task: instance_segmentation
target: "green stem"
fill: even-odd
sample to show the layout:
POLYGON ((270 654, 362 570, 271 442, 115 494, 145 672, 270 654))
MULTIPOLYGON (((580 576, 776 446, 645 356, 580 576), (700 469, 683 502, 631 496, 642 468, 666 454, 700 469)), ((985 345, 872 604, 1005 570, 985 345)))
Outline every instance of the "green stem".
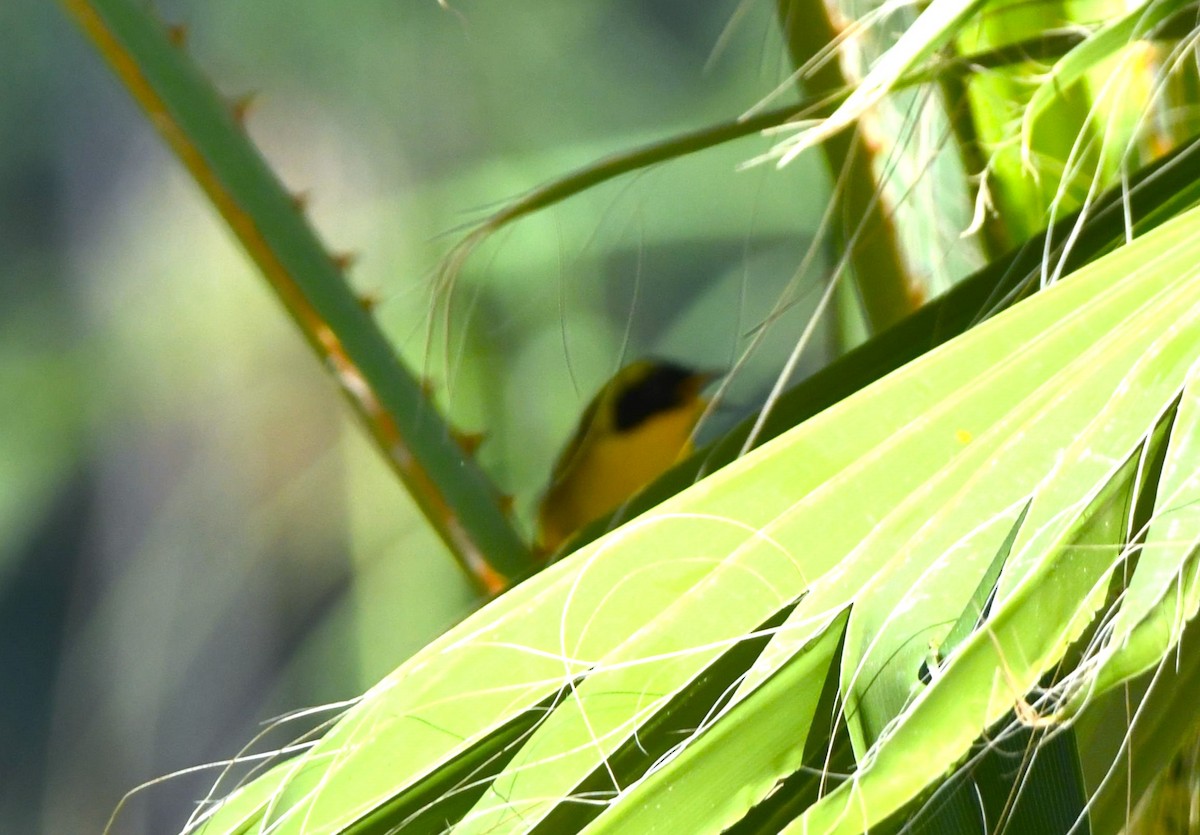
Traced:
MULTIPOLYGON (((851 231, 840 235, 850 248, 847 254, 869 323, 873 331, 878 332, 912 312, 924 302, 924 293, 910 275, 903 256, 895 226, 886 212, 874 171, 876 152, 860 130, 840 132, 821 145, 831 175, 838 184, 834 197, 835 229, 851 231)), ((778 0, 778 17, 794 65, 801 68, 836 42, 839 32, 822 0, 778 0)), ((835 93, 848 87, 837 60, 826 60, 804 78, 804 86, 811 94, 819 97, 835 93)))
POLYGON ((416 377, 402 365, 387 338, 348 285, 342 270, 318 239, 291 196, 249 140, 237 118, 182 49, 182 29, 169 30, 131 0, 61 0, 64 5, 128 89, 232 229, 297 324, 300 331, 339 384, 386 460, 469 576, 482 590, 494 594, 534 568, 530 552, 505 515, 500 495, 474 460, 464 452, 416 377))

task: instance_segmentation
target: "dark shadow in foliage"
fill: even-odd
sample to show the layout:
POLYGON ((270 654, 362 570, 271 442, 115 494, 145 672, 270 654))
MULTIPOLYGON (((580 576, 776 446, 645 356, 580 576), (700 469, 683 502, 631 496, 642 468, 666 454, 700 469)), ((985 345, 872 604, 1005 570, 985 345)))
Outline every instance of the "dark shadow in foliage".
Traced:
POLYGON ((407 832, 418 833, 445 832, 456 824, 469 812, 495 779, 506 767, 537 727, 587 676, 580 676, 537 705, 514 716, 506 724, 455 757, 390 801, 342 830, 347 833, 407 832))
MULTIPOLYGON (((900 814, 879 829, 883 832, 912 833, 916 835, 1064 835, 1088 835, 1090 828, 1084 812, 1087 800, 1074 733, 1068 730, 1049 735, 1045 730, 1019 726, 995 739, 977 742, 967 763, 926 800, 900 814)), ((1010 713, 999 726, 1009 728, 1017 721, 1010 713)))
POLYGON ((784 607, 754 630, 754 636, 738 642, 715 659, 694 682, 670 700, 638 730, 635 738, 627 742, 608 758, 605 768, 596 769, 570 793, 580 801, 561 803, 532 830, 533 835, 547 835, 579 831, 604 810, 604 800, 614 797, 621 786, 627 786, 644 775, 652 765, 719 712, 734 694, 737 684, 747 673, 769 641, 775 628, 783 624, 797 605, 797 601, 784 607), (614 786, 612 776, 616 776, 619 786, 614 786))
MULTIPOLYGON (((802 768, 779 782, 767 797, 751 808, 743 818, 726 831, 727 835, 765 835, 778 832, 822 796, 837 787, 854 769, 854 760, 849 738, 840 707, 838 666, 835 662, 830 668, 814 716, 814 721, 806 742, 802 768)), ((840 658, 844 648, 844 634, 832 657, 840 658)))

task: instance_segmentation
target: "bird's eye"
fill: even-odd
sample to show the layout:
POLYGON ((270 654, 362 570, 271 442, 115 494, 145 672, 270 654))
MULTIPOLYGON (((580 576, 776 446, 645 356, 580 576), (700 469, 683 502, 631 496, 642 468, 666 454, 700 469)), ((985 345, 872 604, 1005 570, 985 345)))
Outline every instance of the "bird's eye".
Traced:
POLYGON ((678 366, 667 364, 658 364, 641 380, 632 383, 618 396, 615 406, 615 426, 618 431, 629 431, 653 416, 680 406, 685 398, 684 383, 694 376, 693 372, 678 366))

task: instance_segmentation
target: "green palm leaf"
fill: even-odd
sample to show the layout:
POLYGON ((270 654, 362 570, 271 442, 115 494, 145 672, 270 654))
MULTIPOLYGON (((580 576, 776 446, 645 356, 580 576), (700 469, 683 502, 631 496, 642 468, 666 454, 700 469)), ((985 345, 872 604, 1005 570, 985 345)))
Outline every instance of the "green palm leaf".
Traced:
MULTIPOLYGON (((739 819, 799 766, 830 665, 836 661, 856 768, 852 776, 802 812, 794 831, 861 832, 909 806, 947 776, 985 730, 1012 713, 1053 722, 1061 705, 1096 682, 1095 648, 1046 695, 1031 695, 1105 610, 1111 583, 1130 553, 1130 519, 1153 460, 1167 442, 1162 480, 1170 497, 1190 483, 1194 404, 1188 395, 1174 424, 1175 403, 1189 387, 1200 350, 1199 212, 1191 211, 833 407, 521 585, 421 652, 365 696, 318 745, 214 812, 203 832, 227 832, 257 822, 279 832, 426 831, 430 806, 456 796, 436 825, 463 831, 622 831, 663 828, 700 802, 695 831, 715 831, 739 819), (988 613, 953 647, 942 647, 998 561, 1005 554, 988 613), (744 764, 751 739, 756 750, 754 767, 744 764)), ((1129 597, 1139 623, 1164 600, 1163 568, 1134 569, 1129 597), (1143 581, 1158 593, 1136 594, 1143 581)), ((1109 668, 1106 686, 1145 667, 1109 668)), ((1194 609, 1184 604, 1171 617, 1179 626, 1194 609)), ((1164 527, 1146 542, 1181 538, 1164 527)))

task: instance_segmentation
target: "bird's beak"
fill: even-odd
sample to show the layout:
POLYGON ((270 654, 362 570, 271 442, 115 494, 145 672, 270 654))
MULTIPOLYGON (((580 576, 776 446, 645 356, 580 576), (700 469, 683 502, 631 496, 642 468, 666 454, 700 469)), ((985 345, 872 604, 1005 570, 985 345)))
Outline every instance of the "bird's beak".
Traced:
POLYGON ((719 380, 725 376, 727 372, 720 370, 704 370, 694 372, 688 380, 688 386, 698 396, 715 381, 719 380))

